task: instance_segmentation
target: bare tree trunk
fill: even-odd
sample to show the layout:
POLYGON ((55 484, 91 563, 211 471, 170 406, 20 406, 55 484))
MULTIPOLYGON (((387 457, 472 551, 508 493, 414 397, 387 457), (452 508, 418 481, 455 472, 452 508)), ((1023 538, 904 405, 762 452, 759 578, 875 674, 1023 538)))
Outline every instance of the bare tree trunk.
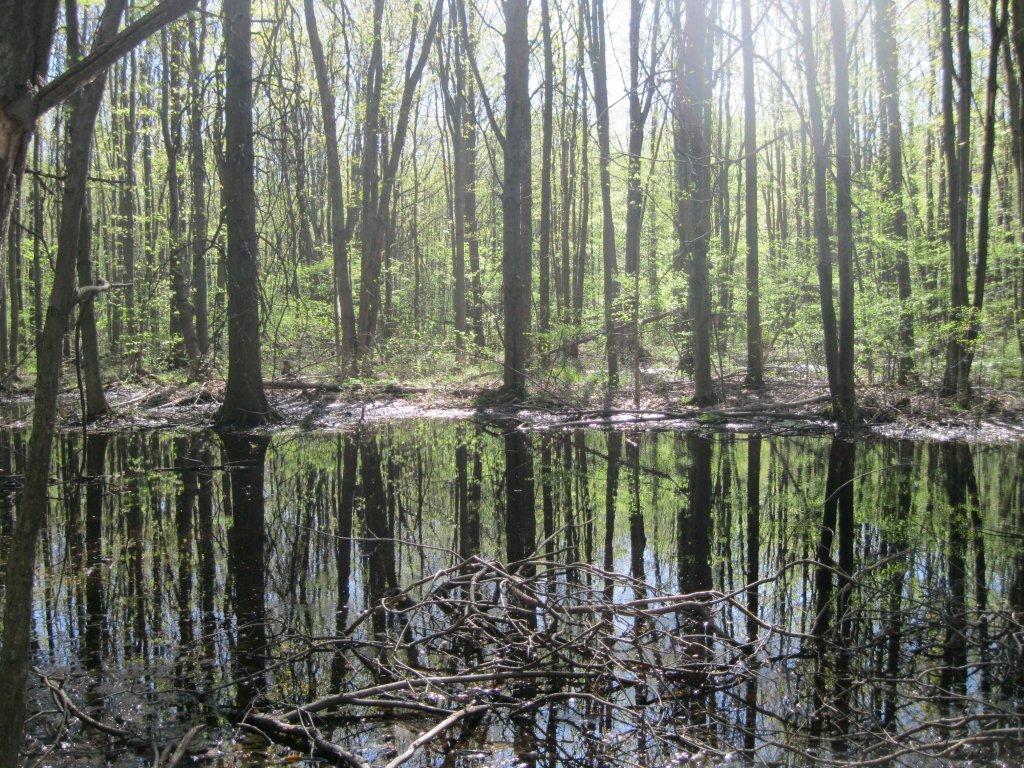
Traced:
POLYGON ((904 175, 903 170, 902 133, 896 40, 893 35, 892 20, 895 10, 893 0, 874 0, 875 44, 880 90, 879 99, 888 168, 885 196, 892 210, 892 218, 889 227, 895 242, 895 272, 900 309, 898 335, 897 380, 900 385, 907 385, 914 376, 914 334, 912 313, 909 305, 912 291, 907 248, 908 228, 903 198, 904 175))
POLYGON ((465 125, 467 116, 465 64, 462 54, 462 38, 456 0, 450 0, 449 11, 450 46, 438 45, 442 91, 444 98, 446 121, 452 143, 451 163, 453 180, 451 194, 453 262, 453 275, 454 281, 453 300, 455 327, 455 348, 458 353, 463 352, 467 330, 466 262, 466 212, 465 125))
POLYGON ((952 22, 950 0, 941 0, 941 13, 943 72, 943 140, 947 171, 947 190, 949 206, 950 288, 952 331, 947 343, 946 362, 941 391, 944 396, 951 397, 956 394, 958 374, 966 353, 962 339, 965 332, 961 325, 967 320, 968 290, 967 216, 970 180, 971 58, 969 43, 969 0, 959 0, 957 17, 958 31, 959 65, 956 70, 959 87, 956 133, 953 124, 953 82, 954 78, 952 22))
POLYGON ((842 423, 851 423, 856 419, 854 311, 852 192, 849 67, 844 0, 830 0, 835 84, 834 120, 835 124, 837 250, 839 281, 838 389, 832 396, 838 407, 836 416, 842 423))
POLYGON ((615 331, 615 317, 618 292, 616 248, 613 212, 611 200, 611 180, 610 119, 608 102, 605 27, 605 14, 603 0, 588 0, 588 29, 590 60, 593 78, 593 90, 598 132, 599 167, 602 207, 602 253, 605 333, 607 372, 607 396, 609 400, 618 385, 618 340, 615 331))
POLYGON ((684 0, 685 25, 679 17, 681 9, 677 5, 674 24, 683 26, 676 34, 678 45, 674 89, 677 158, 676 163, 676 179, 678 192, 676 230, 680 252, 676 267, 686 267, 688 272, 687 305, 692 343, 695 405, 709 405, 717 400, 711 373, 711 299, 709 281, 709 251, 711 227, 710 124, 710 100, 711 96, 710 55, 712 32, 707 13, 707 0, 684 0))
POLYGON ((503 224, 502 287, 504 314, 504 393, 512 399, 522 397, 526 391, 526 374, 530 358, 530 338, 532 287, 531 251, 532 247, 529 64, 528 0, 504 0, 506 27, 504 36, 505 52, 505 98, 506 120, 504 144, 504 181, 502 199, 503 224))
MULTIPOLYGON (((75 260, 95 121, 105 85, 105 77, 102 73, 81 91, 72 108, 69 130, 74 139, 69 141, 62 204, 62 217, 51 294, 39 348, 31 435, 29 441, 24 483, 19 499, 19 512, 8 553, 5 579, 2 646, 0 650, 0 679, 4 680, 6 693, 0 700, 0 765, 14 766, 18 764, 24 726, 26 683, 31 661, 29 648, 30 622, 33 606, 33 582, 39 533, 45 521, 50 497, 48 492, 52 445, 63 355, 63 339, 77 296, 75 288, 75 260)), ((96 47, 115 37, 124 6, 124 0, 109 0, 104 8, 96 36, 96 47)))
POLYGON ((204 103, 201 76, 205 51, 206 25, 201 13, 189 19, 189 88, 190 96, 189 127, 190 175, 192 191, 191 224, 192 294, 194 298, 195 330, 199 356, 205 356, 209 348, 208 284, 206 255, 208 251, 206 180, 202 120, 204 103))
POLYGON ((37 132, 33 141, 33 167, 36 173, 33 178, 32 190, 33 228, 33 257, 32 272, 33 294, 33 345, 36 351, 37 359, 43 330, 43 297, 42 266, 45 258, 43 232, 44 223, 43 216, 43 193, 39 173, 41 169, 40 150, 40 139, 37 132))
MULTIPOLYGON (((80 344, 75 353, 80 356, 78 361, 84 385, 86 409, 85 417, 88 422, 107 412, 108 408, 105 398, 101 373, 98 335, 95 312, 95 302, 99 294, 93 293, 80 302, 77 334, 80 338, 80 344)), ((77 277, 80 286, 89 286, 94 284, 92 261, 92 222, 90 197, 87 193, 82 207, 77 245, 77 277)))
POLYGON ((743 68, 744 120, 744 136, 743 151, 744 155, 746 274, 746 322, 747 366, 745 380, 747 386, 757 389, 764 387, 763 348, 760 305, 758 196, 757 153, 757 134, 752 12, 750 0, 741 0, 741 35, 743 68))
POLYGON ((834 307, 833 284, 827 197, 827 160, 821 104, 817 76, 817 62, 814 46, 810 9, 810 0, 801 0, 800 7, 801 42, 806 80, 807 107, 813 167, 813 229, 817 255, 817 268, 822 321, 824 354, 830 391, 834 409, 839 410, 838 396, 840 391, 839 338, 834 307))
POLYGON ((414 38, 410 39, 404 82, 390 143, 385 152, 381 151, 385 133, 380 113, 384 82, 383 53, 381 43, 384 4, 383 0, 374 0, 374 35, 369 68, 366 79, 365 125, 362 152, 362 257, 360 278, 357 356, 365 356, 374 346, 381 307, 381 275, 386 248, 398 170, 409 125, 413 97, 429 55, 440 19, 444 0, 437 0, 422 40, 418 56, 413 65, 414 38))
POLYGON ((174 28, 161 32, 162 85, 160 119, 167 161, 168 213, 169 246, 168 259, 172 291, 170 329, 172 341, 171 364, 177 367, 188 365, 195 376, 200 354, 195 325, 194 311, 189 294, 185 262, 186 244, 183 236, 181 186, 178 164, 181 156, 182 134, 181 76, 184 41, 180 31, 174 28))
POLYGON ((986 95, 983 131, 982 172, 979 199, 977 253, 973 302, 970 323, 965 342, 964 358, 959 367, 957 381, 957 396, 962 405, 967 406, 971 398, 970 375, 980 328, 980 317, 984 304, 988 260, 990 245, 990 204, 992 193, 995 140, 996 99, 998 92, 998 64, 1000 48, 1008 25, 1008 13, 1007 0, 990 0, 990 45, 986 84, 986 95))
MULTIPOLYGON (((644 2, 640 0, 630 0, 629 43, 629 85, 628 96, 629 114, 625 264, 630 301, 629 330, 622 346, 631 353, 634 376, 634 391, 638 393, 640 356, 639 318, 640 306, 640 253, 644 206, 641 172, 641 155, 643 150, 644 130, 653 100, 654 86, 649 82, 645 87, 646 92, 642 97, 640 85, 641 50, 640 35, 644 2)), ((651 42, 651 61, 647 76, 653 77, 657 44, 656 37, 651 42)), ((656 1, 652 15, 654 28, 659 23, 660 3, 656 1)))
POLYGON ((554 68, 549 0, 541 0, 542 41, 544 68, 542 118, 541 188, 538 262, 539 272, 539 301, 538 328, 542 335, 549 331, 551 315, 551 263, 552 199, 552 175, 554 68))
POLYGON ((124 300, 127 333, 133 341, 139 327, 135 301, 136 293, 135 242, 135 211, 134 200, 136 180, 135 163, 135 154, 137 143, 137 98, 136 94, 137 74, 137 64, 133 53, 129 62, 130 78, 124 96, 127 116, 123 123, 124 131, 124 142, 122 150, 122 173, 123 183, 118 190, 119 200, 119 244, 126 285, 124 289, 124 300))
POLYGON ((339 367, 344 363, 342 359, 353 356, 356 344, 356 327, 348 255, 348 247, 354 227, 356 216, 345 211, 340 154, 337 134, 335 101, 329 73, 318 30, 314 7, 312 0, 304 0, 305 19, 316 73, 321 105, 327 156, 328 191, 330 204, 332 229, 331 234, 335 296, 334 309, 336 327, 340 330, 340 348, 337 355, 339 367))
POLYGON ((223 27, 226 65, 224 111, 226 144, 224 164, 223 202, 227 227, 227 250, 225 260, 227 288, 228 350, 228 372, 223 402, 214 419, 221 425, 249 426, 263 424, 274 417, 263 388, 260 331, 260 303, 254 167, 252 100, 252 55, 251 44, 252 0, 223 0, 223 27))

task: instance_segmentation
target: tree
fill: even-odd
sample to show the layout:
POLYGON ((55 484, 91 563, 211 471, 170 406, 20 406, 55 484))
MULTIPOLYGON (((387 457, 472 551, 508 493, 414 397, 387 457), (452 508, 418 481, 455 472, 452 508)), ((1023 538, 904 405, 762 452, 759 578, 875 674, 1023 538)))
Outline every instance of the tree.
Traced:
POLYGON ((608 380, 606 397, 610 400, 612 392, 618 387, 618 342, 615 326, 616 306, 619 290, 617 275, 616 245, 613 209, 611 199, 611 173, 610 120, 608 99, 605 28, 605 14, 603 0, 588 0, 588 36, 593 85, 594 103, 597 121, 599 158, 599 174, 602 208, 602 242, 603 305, 605 329, 605 345, 608 380))
POLYGON ((506 29, 504 34, 505 70, 504 74, 506 121, 503 144, 502 235, 502 295, 504 311, 504 393, 511 399, 522 397, 526 391, 526 374, 529 363, 532 286, 531 254, 532 250, 530 135, 528 0, 504 0, 506 29))
POLYGON ((676 264, 677 271, 686 268, 688 275, 687 310, 693 359, 694 404, 709 405, 716 401, 711 368, 711 298, 709 282, 709 254, 711 227, 710 118, 711 83, 710 72, 710 44, 712 32, 707 13, 707 0, 683 0, 685 25, 680 18, 682 9, 677 2, 674 17, 675 37, 678 42, 675 67, 674 96, 676 161, 677 208, 675 225, 679 248, 676 264))
POLYGON ((304 13, 316 75, 324 129, 331 222, 331 242, 335 297, 334 306, 337 362, 340 368, 344 359, 353 356, 356 345, 356 327, 348 255, 348 247, 356 222, 356 208, 348 213, 345 206, 336 118, 335 98, 331 85, 331 79, 318 30, 313 0, 304 0, 304 13))
POLYGON ((911 299, 911 279, 907 249, 908 227, 903 198, 904 173, 903 168, 903 147, 898 73, 897 48, 892 28, 892 20, 895 10, 893 0, 874 0, 875 53, 880 92, 879 103, 887 169, 885 199, 892 212, 888 230, 894 240, 895 256, 894 268, 900 305, 898 331, 897 382, 902 385, 908 384, 914 375, 914 341, 913 316, 909 303, 911 299))
POLYGON ((761 326, 759 260, 758 185, 757 167, 758 163, 754 55, 751 0, 740 0, 741 10, 741 36, 743 68, 744 124, 743 149, 744 156, 746 272, 746 329, 747 351, 745 382, 751 389, 764 387, 762 330, 761 326))
POLYGON ((390 142, 386 143, 381 112, 384 89, 383 22, 384 0, 374 0, 373 21, 373 35, 368 72, 365 81, 365 114, 362 153, 362 191, 361 236, 362 254, 360 277, 357 356, 364 357, 374 348, 381 305, 381 276, 386 248, 388 231, 392 216, 397 177, 412 110, 412 100, 429 56, 442 13, 443 0, 436 0, 417 55, 414 59, 416 27, 414 22, 409 43, 400 101, 396 110, 394 127, 390 142))
MULTIPOLYGON (((0 765, 16 766, 21 745, 25 714, 25 691, 30 662, 29 643, 33 582, 39 532, 46 518, 49 504, 49 475, 63 352, 63 338, 79 294, 74 290, 78 240, 86 198, 86 182, 92 146, 93 129, 105 85, 105 69, 99 74, 74 101, 68 130, 73 138, 68 143, 60 229, 53 284, 40 344, 35 386, 34 407, 24 483, 19 499, 19 511, 6 565, 3 621, 3 644, 0 650, 0 675, 7 687, 7 695, 0 699, 0 765)), ((104 7, 96 34, 93 51, 115 38, 126 0, 108 0, 104 7)), ((16 183, 15 174, 4 182, 16 183)), ((4 194, 13 194, 17 187, 12 187, 4 194)))
POLYGON ((830 0, 835 84, 834 120, 835 124, 837 251, 839 278, 839 317, 837 390, 832 394, 837 418, 843 423, 852 423, 856 418, 856 405, 854 379, 855 351, 854 325, 853 242, 849 69, 844 0, 830 0))
POLYGON ((968 405, 971 397, 970 374, 979 333, 979 315, 983 311, 990 244, 990 207, 992 191, 995 145, 995 132, 998 65, 1000 50, 1008 25, 1008 0, 990 0, 989 22, 990 44, 986 81, 981 180, 979 199, 977 247, 973 300, 969 326, 965 340, 963 356, 957 372, 956 393, 962 405, 968 405))
POLYGON ((951 1, 942 0, 940 7, 941 18, 943 145, 946 168, 948 211, 948 240, 950 256, 950 315, 951 331, 947 342, 946 361, 941 390, 944 396, 951 397, 956 394, 958 374, 966 353, 963 341, 968 302, 968 212, 970 157, 971 76, 971 54, 969 42, 969 0, 958 0, 958 33, 959 65, 954 73, 951 1), (954 128, 953 89, 954 78, 959 84, 959 96, 957 100, 956 122, 954 128))
POLYGON ((260 308, 252 111, 252 55, 251 42, 252 0, 225 0, 223 4, 225 63, 224 129, 226 145, 224 154, 223 187, 222 193, 227 232, 226 264, 228 344, 228 371, 223 402, 215 417, 217 424, 246 427, 267 423, 274 415, 263 389, 260 329, 260 308))

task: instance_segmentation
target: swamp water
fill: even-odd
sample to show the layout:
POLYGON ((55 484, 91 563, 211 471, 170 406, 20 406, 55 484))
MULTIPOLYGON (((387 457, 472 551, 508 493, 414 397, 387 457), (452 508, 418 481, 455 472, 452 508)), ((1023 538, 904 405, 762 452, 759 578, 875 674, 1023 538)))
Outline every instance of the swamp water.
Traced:
MULTIPOLYGON (((153 765, 153 754, 84 728, 45 687, 43 675, 92 717, 165 748, 199 725, 181 765, 277 765, 308 759, 309 748, 271 744, 251 725, 239 725, 246 712, 282 714, 370 763, 445 766, 873 765, 1020 764, 1024 754, 1024 446, 670 432, 523 432, 500 424, 424 421, 379 425, 356 434, 279 433, 267 438, 154 432, 60 437, 55 451, 53 497, 36 579, 30 762, 56 766, 153 765), (444 721, 450 723, 421 744, 415 739, 444 721)), ((7 432, 0 468, 18 475, 26 436, 7 432)), ((1 565, 15 511, 10 491, 0 501, 1 565)))

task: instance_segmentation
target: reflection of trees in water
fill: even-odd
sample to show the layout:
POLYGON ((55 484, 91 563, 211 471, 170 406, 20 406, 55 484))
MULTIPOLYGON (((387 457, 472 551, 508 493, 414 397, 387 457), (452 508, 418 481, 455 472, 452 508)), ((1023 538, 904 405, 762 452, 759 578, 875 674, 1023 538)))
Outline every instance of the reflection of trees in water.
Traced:
POLYGON ((234 667, 237 680, 237 706, 246 707, 263 694, 267 683, 264 669, 268 653, 266 627, 266 598, 264 468, 269 439, 262 436, 224 433, 222 437, 224 462, 229 469, 225 476, 225 506, 231 521, 228 537, 228 570, 236 632, 234 652, 234 667))
MULTIPOLYGON (((288 660, 314 638, 338 635, 370 605, 399 601, 405 585, 473 554, 507 563, 538 553, 563 563, 584 560, 640 581, 622 582, 581 569, 564 578, 620 602, 646 594, 642 581, 668 592, 711 592, 699 602, 660 616, 605 617, 620 639, 599 649, 604 654, 670 627, 675 642, 664 650, 707 661, 707 669, 628 689, 633 702, 689 723, 690 748, 741 749, 755 760, 814 745, 824 754, 863 755, 871 733, 899 733, 923 699, 943 705, 946 714, 1012 712, 1021 702, 1020 617, 1024 611, 1024 562, 1015 532, 1024 515, 1019 448, 974 450, 956 443, 932 448, 906 442, 856 445, 846 440, 576 432, 539 435, 512 429, 456 425, 325 438, 275 437, 272 460, 264 461, 269 440, 226 436, 221 458, 209 438, 150 435, 91 439, 83 449, 76 434, 59 442, 59 485, 41 559, 37 637, 40 654, 118 670, 119 658, 142 661, 150 680, 175 676, 178 689, 196 677, 211 691, 232 690, 237 706, 262 698, 294 700, 372 683, 374 674, 339 644, 288 660), (735 606, 715 600, 718 592, 734 593, 735 606), (78 482, 83 467, 98 482, 78 482)), ((620 715, 602 703, 557 700, 516 722, 524 750, 547 758, 556 730, 560 761, 601 759, 586 732, 612 733, 620 715)), ((356 634, 415 645, 417 625, 396 611, 375 612, 356 634)), ((463 643, 462 659, 478 665, 489 658, 485 646, 463 643)), ((629 748, 655 755, 666 746, 647 737, 629 748)), ((547 566, 527 563, 522 571, 544 581, 547 566)), ((984 721, 988 730, 1013 724, 1008 715, 984 721)), ((467 721, 458 730, 461 738, 482 739, 467 721)), ((405 663, 431 664, 430 655, 408 653, 405 663)), ((535 632, 547 632, 542 611, 533 610, 535 632)), ((568 658, 545 658, 545 670, 569 663, 568 658)), ((952 737, 932 728, 917 738, 952 737)), ((625 695, 612 684, 601 695, 625 695)), ((465 584, 451 594, 470 595, 465 584)))

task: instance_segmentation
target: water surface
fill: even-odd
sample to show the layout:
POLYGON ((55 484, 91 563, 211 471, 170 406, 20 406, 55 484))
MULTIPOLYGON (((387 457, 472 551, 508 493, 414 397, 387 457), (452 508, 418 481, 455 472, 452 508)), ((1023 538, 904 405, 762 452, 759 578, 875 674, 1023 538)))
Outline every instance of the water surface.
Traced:
MULTIPOLYGON (((700 593, 707 606, 626 621, 616 614, 602 631, 617 639, 601 653, 621 654, 623 675, 582 697, 559 696, 561 683, 544 679, 528 689, 501 682, 466 693, 478 701, 517 696, 536 705, 466 720, 407 764, 440 766, 733 764, 794 765, 872 760, 891 765, 1020 764, 1024 691, 1024 486, 1024 446, 669 432, 524 433, 508 425, 427 421, 380 425, 356 434, 283 433, 258 438, 156 432, 62 437, 56 448, 51 510, 39 561, 33 631, 37 667, 89 713, 165 743, 197 722, 204 727, 196 742, 207 765, 280 764, 298 757, 232 725, 248 707, 271 712, 388 680, 386 669, 331 642, 367 609, 425 577, 473 555, 507 564, 536 556, 524 572, 562 594, 583 586, 619 604, 654 594, 700 593), (707 673, 650 671, 659 666, 680 670, 680 660, 706 659, 707 673), (595 570, 556 572, 553 563, 594 564, 595 570)), ((31 732, 44 765, 152 765, 152 758, 63 721, 38 677, 33 690, 31 732)), ((441 717, 353 706, 319 723, 329 738, 381 766, 441 717)), ((439 647, 415 621, 394 610, 379 612, 354 631, 367 648, 409 651, 413 669, 439 664, 439 647)), ((0 468, 16 475, 22 471, 23 433, 5 433, 0 468)), ((571 670, 588 662, 578 645, 548 660, 571 670)), ((13 524, 14 497, 7 493, 0 508, 3 548, 13 524)), ((446 649, 445 663, 494 649, 446 649)), ((533 622, 539 637, 556 637, 543 616, 533 622)))

